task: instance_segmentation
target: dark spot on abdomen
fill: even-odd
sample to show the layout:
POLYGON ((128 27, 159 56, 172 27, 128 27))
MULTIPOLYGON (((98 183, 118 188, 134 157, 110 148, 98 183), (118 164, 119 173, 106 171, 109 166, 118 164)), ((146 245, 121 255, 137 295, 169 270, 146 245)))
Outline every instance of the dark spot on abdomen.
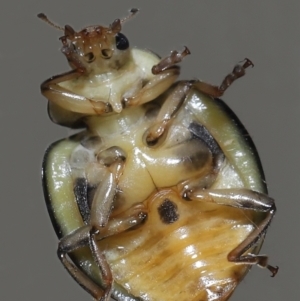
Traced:
POLYGON ((178 210, 177 209, 177 205, 169 199, 165 199, 158 208, 158 213, 162 222, 166 224, 170 224, 176 222, 179 218, 178 210))

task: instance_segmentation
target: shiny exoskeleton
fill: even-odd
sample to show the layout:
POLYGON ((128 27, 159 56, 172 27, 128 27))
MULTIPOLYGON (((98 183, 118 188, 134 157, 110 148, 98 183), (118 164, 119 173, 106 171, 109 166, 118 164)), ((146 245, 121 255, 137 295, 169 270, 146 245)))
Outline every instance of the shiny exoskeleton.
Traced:
POLYGON ((52 144, 46 152, 43 169, 43 184, 50 216, 59 238, 58 255, 62 263, 77 282, 97 300, 108 300, 110 296, 117 300, 180 300, 223 301, 227 299, 252 265, 268 268, 274 277, 278 268, 268 265, 266 256, 258 254, 267 229, 275 212, 275 202, 268 196, 263 173, 254 145, 239 120, 223 101, 218 99, 234 80, 244 75, 246 68, 253 64, 247 58, 242 65, 237 65, 218 87, 197 80, 176 82, 180 70, 177 64, 190 52, 186 46, 182 52, 172 51, 168 57, 161 59, 150 51, 130 48, 128 39, 121 33, 121 25, 138 11, 133 8, 127 18, 115 20, 109 27, 89 26, 78 32, 68 25, 62 28, 50 22, 43 13, 39 17, 65 33, 61 38, 62 50, 71 67, 71 71, 50 78, 41 84, 42 93, 49 101, 48 108, 50 117, 55 123, 73 128, 85 128, 82 132, 52 144))

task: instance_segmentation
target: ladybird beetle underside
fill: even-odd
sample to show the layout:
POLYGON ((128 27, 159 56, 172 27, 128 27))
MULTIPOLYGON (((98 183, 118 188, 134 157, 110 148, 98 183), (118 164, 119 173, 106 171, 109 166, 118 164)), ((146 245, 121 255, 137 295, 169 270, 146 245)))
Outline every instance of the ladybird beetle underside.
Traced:
POLYGON ((53 144, 46 153, 43 169, 43 182, 50 215, 59 239, 58 256, 72 277, 97 300, 109 300, 110 296, 120 301, 131 300, 167 301, 175 298, 192 301, 226 301, 253 264, 268 268, 275 276, 277 269, 267 264, 267 257, 258 254, 267 228, 275 212, 274 200, 268 197, 259 160, 251 140, 235 115, 218 97, 238 78, 244 75, 245 69, 253 64, 248 59, 241 65, 237 65, 218 87, 197 80, 175 82, 180 70, 177 65, 190 51, 185 47, 182 52, 173 51, 168 57, 161 59, 149 51, 130 48, 128 40, 121 32, 121 25, 138 10, 132 10, 128 18, 115 20, 109 27, 90 26, 78 32, 68 25, 62 28, 49 21, 44 14, 38 16, 64 32, 62 50, 73 70, 46 80, 41 87, 43 95, 49 99, 49 116, 56 123, 74 128, 85 127, 84 131, 53 144))

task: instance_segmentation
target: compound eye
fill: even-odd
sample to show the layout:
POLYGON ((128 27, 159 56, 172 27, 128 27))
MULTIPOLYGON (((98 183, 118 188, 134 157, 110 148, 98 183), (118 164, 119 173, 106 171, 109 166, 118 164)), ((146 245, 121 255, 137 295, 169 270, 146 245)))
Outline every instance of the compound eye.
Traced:
POLYGON ((93 62, 95 59, 95 57, 93 53, 91 52, 88 53, 84 55, 86 61, 89 63, 93 62))
POLYGON ((127 38, 121 33, 117 33, 115 37, 116 41, 116 45, 117 49, 121 50, 125 50, 129 48, 129 42, 127 38))

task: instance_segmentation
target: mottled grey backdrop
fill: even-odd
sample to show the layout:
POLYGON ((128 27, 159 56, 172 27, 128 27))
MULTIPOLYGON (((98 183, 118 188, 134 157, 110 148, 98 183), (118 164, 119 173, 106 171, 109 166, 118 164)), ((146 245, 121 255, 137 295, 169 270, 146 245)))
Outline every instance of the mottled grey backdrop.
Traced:
POLYGON ((269 277, 269 272, 254 267, 233 296, 232 301, 278 301, 299 299, 300 248, 299 243, 299 172, 300 58, 300 2, 296 0, 284 1, 276 0, 254 1, 238 0, 216 1, 111 1, 21 0, 2 1, 0 12, 0 66, 1 70, 0 99, 1 162, 0 259, 0 300, 7 301, 23 300, 34 301, 46 301, 63 300, 82 301, 91 299, 66 273, 56 257, 57 240, 51 227, 44 203, 41 186, 40 171, 43 154, 46 148, 51 142, 69 135, 70 131, 49 122, 46 111, 46 100, 40 95, 39 85, 44 79, 68 69, 65 59, 59 51, 60 45, 58 38, 62 34, 36 18, 37 13, 44 12, 54 21, 62 25, 69 24, 77 29, 92 24, 108 24, 115 19, 126 15, 129 8, 134 7, 142 8, 140 14, 125 26, 124 31, 132 44, 142 48, 149 48, 165 57, 172 49, 180 49, 186 44, 193 53, 181 64, 183 78, 199 78, 219 84, 223 77, 238 61, 248 57, 255 63, 255 68, 249 70, 247 76, 240 80, 223 97, 241 119, 251 134, 260 153, 268 182, 270 194, 277 200, 278 213, 270 229, 262 251, 270 255, 270 263, 280 266, 279 274, 273 279, 269 277))

